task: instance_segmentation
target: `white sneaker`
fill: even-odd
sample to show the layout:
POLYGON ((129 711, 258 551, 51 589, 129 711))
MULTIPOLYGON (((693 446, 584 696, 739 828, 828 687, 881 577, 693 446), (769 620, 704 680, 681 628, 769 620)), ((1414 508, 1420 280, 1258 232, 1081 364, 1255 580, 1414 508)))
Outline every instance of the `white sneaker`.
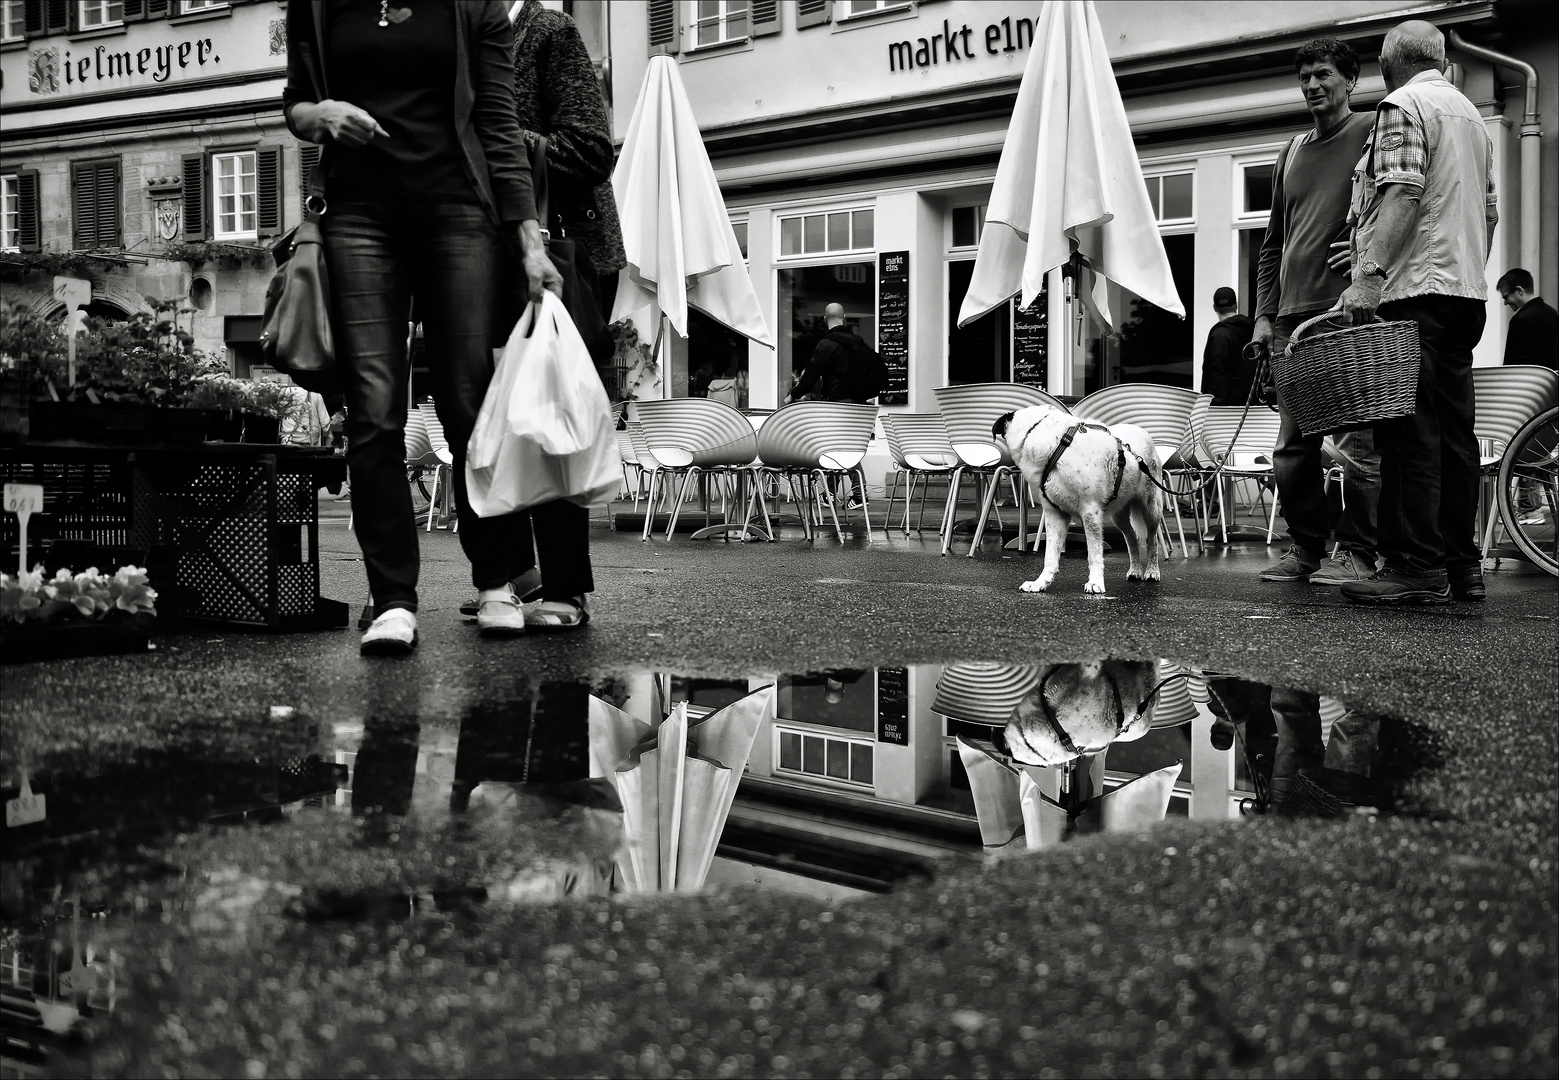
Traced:
POLYGON ((478 608, 476 618, 480 635, 486 637, 514 636, 525 633, 526 623, 524 607, 512 586, 506 583, 502 588, 481 591, 478 598, 478 608))
POLYGON ((403 608, 392 608, 376 617, 360 639, 360 655, 407 655, 413 651, 417 643, 417 625, 415 613, 403 608))

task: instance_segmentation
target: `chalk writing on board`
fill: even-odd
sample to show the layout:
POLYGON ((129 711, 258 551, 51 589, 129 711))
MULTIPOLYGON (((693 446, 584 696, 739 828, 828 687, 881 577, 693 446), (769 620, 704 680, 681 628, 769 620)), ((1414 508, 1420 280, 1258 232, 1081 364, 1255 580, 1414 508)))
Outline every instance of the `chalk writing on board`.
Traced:
POLYGON ((878 741, 901 746, 909 746, 908 703, 908 670, 904 668, 879 668, 877 674, 877 685, 878 741))
POLYGON ((909 251, 879 253, 879 273, 878 342, 877 349, 888 371, 888 388, 877 398, 881 405, 907 405, 908 397, 909 278, 909 251))
POLYGON ((1043 289, 1028 310, 1019 308, 1019 300, 1013 300, 1013 353, 1012 380, 1017 383, 1046 388, 1048 380, 1048 301, 1047 290, 1043 289))

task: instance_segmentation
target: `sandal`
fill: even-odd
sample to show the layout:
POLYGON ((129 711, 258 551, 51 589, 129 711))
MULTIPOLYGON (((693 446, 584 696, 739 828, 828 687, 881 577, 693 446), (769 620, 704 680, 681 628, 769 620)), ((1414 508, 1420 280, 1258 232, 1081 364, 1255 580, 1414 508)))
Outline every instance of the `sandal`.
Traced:
POLYGON ((542 601, 525 606, 525 623, 527 630, 544 631, 556 631, 576 629, 587 624, 590 618, 585 596, 578 596, 569 601, 542 601))

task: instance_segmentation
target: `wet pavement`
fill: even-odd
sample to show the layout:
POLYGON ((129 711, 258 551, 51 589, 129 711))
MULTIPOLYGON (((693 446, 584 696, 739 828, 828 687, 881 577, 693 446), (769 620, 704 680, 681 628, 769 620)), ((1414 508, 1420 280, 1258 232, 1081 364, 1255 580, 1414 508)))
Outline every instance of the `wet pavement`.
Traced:
MULTIPOLYGON (((1261 544, 1168 563, 1162 585, 1125 583, 1122 557, 1106 559, 1107 596, 1084 596, 1081 560, 1064 562, 1055 593, 1019 595, 1031 559, 937 558, 935 541, 738 545, 596 533, 596 619, 585 633, 484 643, 454 610, 467 591, 454 537, 426 534, 421 648, 410 661, 358 660, 354 634, 161 636, 153 654, 2 668, 0 767, 10 800, 25 772, 48 817, 6 829, 3 968, 4 1010, 7 1067, 77 1075, 624 1074, 628 1075, 1551 1074, 1556 1064, 1556 588, 1546 576, 1491 574, 1488 603, 1421 612, 1359 611, 1325 588, 1257 585, 1261 544)), ((361 602, 361 566, 340 527, 321 529, 326 595, 361 602)))

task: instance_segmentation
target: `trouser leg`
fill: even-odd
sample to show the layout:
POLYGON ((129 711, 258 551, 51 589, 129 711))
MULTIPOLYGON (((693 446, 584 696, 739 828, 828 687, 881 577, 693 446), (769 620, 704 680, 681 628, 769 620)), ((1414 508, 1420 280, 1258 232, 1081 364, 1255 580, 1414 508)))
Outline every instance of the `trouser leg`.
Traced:
POLYGON ((1344 547, 1373 556, 1378 543, 1378 508, 1380 485, 1380 459, 1376 451, 1373 429, 1366 429, 1338 435, 1336 443, 1343 459, 1343 507, 1336 526, 1336 537, 1344 547))
MULTIPOLYGON (((1316 559, 1324 556, 1330 532, 1328 506, 1325 493, 1324 462, 1321 436, 1304 436, 1279 393, 1280 432, 1273 456, 1273 474, 1291 541, 1316 559)), ((1273 350, 1284 349, 1294 329, 1314 313, 1301 314, 1281 316, 1275 321, 1273 350)))
POLYGON ((543 584, 542 600, 567 601, 594 591, 593 576, 589 553, 589 509, 564 500, 556 500, 530 508, 516 515, 520 520, 518 532, 522 561, 516 564, 520 574, 539 561, 543 584))

